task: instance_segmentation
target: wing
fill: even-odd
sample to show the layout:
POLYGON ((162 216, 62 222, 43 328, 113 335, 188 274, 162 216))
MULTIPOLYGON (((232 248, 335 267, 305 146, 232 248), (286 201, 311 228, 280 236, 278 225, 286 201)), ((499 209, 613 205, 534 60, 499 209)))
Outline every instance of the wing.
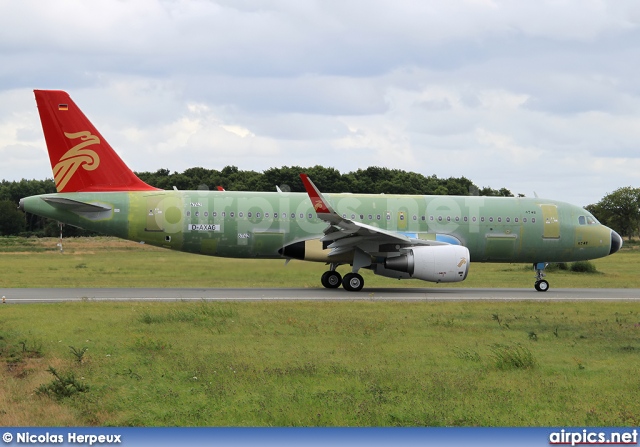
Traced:
POLYGON ((320 239, 324 247, 331 249, 328 257, 334 257, 349 251, 356 251, 356 256, 359 251, 373 255, 385 253, 392 251, 397 252, 400 247, 446 245, 447 243, 434 240, 426 240, 415 238, 399 233, 386 230, 342 217, 336 212, 311 180, 306 174, 300 174, 304 186, 318 217, 329 224, 324 231, 324 236, 320 239))

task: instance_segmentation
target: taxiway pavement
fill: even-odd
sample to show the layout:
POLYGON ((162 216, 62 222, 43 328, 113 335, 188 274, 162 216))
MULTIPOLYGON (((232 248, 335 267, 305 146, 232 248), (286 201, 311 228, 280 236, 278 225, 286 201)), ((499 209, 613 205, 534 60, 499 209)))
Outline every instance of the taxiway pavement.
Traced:
POLYGON ((366 288, 359 292, 349 292, 342 289, 322 289, 278 288, 273 289, 253 288, 249 289, 185 288, 11 288, 0 289, 0 293, 4 298, 4 304, 60 302, 69 301, 182 301, 205 300, 228 301, 273 300, 396 300, 401 301, 430 300, 436 301, 445 300, 482 300, 511 301, 515 300, 548 301, 563 300, 567 301, 594 300, 640 301, 640 289, 552 289, 546 292, 537 292, 533 289, 445 288, 366 288))

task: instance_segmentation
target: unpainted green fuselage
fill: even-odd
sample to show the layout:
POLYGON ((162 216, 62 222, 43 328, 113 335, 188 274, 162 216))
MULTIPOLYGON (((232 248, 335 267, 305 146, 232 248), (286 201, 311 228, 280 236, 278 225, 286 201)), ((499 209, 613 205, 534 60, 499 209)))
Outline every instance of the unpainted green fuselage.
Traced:
MULTIPOLYGON (((71 193, 34 196, 23 199, 23 209, 27 212, 57 220, 63 223, 130 240, 181 251, 207 255, 238 258, 281 258, 280 249, 295 242, 320 239, 327 224, 316 217, 307 193, 203 191, 146 191, 142 192, 71 193), (104 212, 84 211, 48 203, 44 198, 63 198, 104 207, 104 212)), ((421 196, 326 194, 326 197, 338 214, 348 219, 402 234, 412 238, 458 243, 468 247, 473 262, 566 262, 598 258, 608 255, 611 249, 611 230, 600 224, 584 209, 566 203, 535 198, 508 198, 465 196, 421 196)), ((327 262, 328 249, 308 260, 327 262)))

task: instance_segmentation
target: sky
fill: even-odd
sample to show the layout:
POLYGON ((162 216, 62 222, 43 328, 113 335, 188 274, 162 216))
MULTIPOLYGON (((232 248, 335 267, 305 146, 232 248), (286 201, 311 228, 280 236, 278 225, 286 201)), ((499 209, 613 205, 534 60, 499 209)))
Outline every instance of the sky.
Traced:
POLYGON ((228 165, 261 172, 272 167, 323 165, 344 173, 371 166, 394 168, 440 177, 466 177, 480 187, 507 188, 515 194, 551 198, 581 205, 596 203, 605 195, 623 186, 640 187, 640 3, 636 0, 446 0, 131 0, 0 0, 0 180, 51 179, 51 169, 32 91, 36 89, 65 89, 133 171, 155 171, 162 168, 180 172, 196 166, 219 170, 228 165))

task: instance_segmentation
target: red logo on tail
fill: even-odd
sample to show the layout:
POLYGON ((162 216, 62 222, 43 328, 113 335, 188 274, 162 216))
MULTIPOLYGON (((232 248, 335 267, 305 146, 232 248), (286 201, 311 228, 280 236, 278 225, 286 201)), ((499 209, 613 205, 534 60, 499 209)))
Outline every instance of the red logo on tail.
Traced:
POLYGON ((54 178, 57 190, 62 192, 69 181, 81 166, 86 170, 91 171, 96 169, 100 163, 100 159, 97 153, 92 150, 84 149, 88 146, 100 144, 99 138, 88 131, 73 133, 63 133, 67 138, 72 139, 80 138, 82 142, 73 147, 63 155, 53 169, 54 178))

